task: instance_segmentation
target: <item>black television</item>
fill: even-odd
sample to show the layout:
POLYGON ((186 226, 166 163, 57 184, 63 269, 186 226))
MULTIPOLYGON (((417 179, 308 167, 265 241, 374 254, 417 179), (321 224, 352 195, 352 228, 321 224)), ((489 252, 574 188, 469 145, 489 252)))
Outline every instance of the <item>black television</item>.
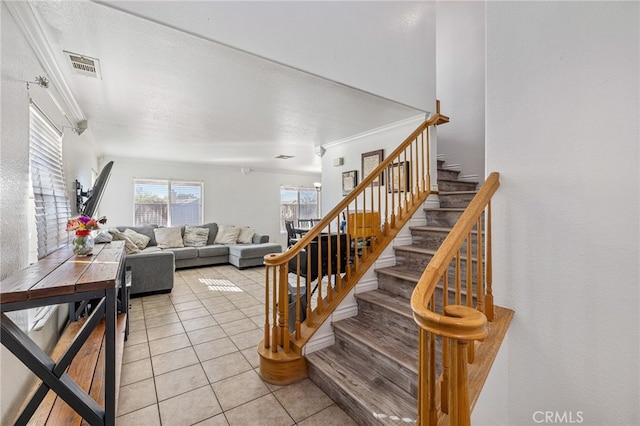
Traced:
POLYGON ((77 180, 76 182, 77 198, 77 207, 80 214, 90 217, 93 217, 97 210, 105 188, 108 182, 113 164, 113 161, 109 161, 102 169, 97 178, 93 187, 88 192, 83 192, 81 186, 77 180), (86 197, 86 200, 82 200, 86 197))

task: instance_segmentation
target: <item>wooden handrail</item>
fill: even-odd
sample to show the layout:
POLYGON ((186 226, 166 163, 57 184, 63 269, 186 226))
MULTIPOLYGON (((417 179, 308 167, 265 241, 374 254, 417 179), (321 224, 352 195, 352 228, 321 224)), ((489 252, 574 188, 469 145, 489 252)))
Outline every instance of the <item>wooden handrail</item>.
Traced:
POLYGON ((315 332, 330 315, 405 224, 431 193, 430 150, 430 127, 448 122, 449 118, 440 114, 439 109, 432 117, 424 122, 395 149, 339 203, 332 209, 295 244, 283 253, 265 255, 265 327, 264 340, 259 344, 260 370, 264 379, 275 384, 290 383, 306 376, 306 366, 302 355, 304 346, 315 332), (371 227, 372 218, 379 218, 381 222, 371 227))
POLYGON ((470 410, 468 396, 468 381, 465 364, 473 359, 473 341, 485 338, 487 334, 487 318, 491 321, 493 313, 493 302, 491 284, 491 220, 490 213, 491 199, 499 186, 499 174, 495 172, 490 175, 447 236, 425 269, 415 288, 411 298, 411 305, 415 321, 420 326, 420 344, 419 353, 419 370, 418 425, 434 425, 437 421, 435 383, 434 335, 443 336, 443 373, 441 383, 441 408, 443 413, 449 413, 449 425, 468 425, 470 421, 470 410), (473 286, 472 280, 473 258, 471 238, 474 226, 477 234, 476 285, 477 308, 472 308, 473 286), (461 251, 466 242, 466 306, 461 305, 461 251), (448 305, 448 273, 453 262, 456 288, 455 304, 448 305), (435 289, 441 281, 443 285, 442 313, 435 312, 435 289), (486 210, 485 231, 486 244, 484 259, 482 243, 482 216, 486 210), (486 271, 483 278, 482 261, 486 262, 486 271))

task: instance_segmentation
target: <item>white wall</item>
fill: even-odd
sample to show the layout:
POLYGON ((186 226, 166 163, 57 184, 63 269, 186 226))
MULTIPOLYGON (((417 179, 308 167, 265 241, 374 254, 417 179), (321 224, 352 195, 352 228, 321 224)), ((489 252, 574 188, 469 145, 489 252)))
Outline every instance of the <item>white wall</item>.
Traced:
MULTIPOLYGON (((46 92, 33 84, 28 91, 26 81, 33 81, 36 75, 45 75, 34 54, 3 3, 0 12, 2 22, 1 31, 1 61, 2 71, 1 94, 1 116, 2 128, 0 154, 0 278, 4 278, 27 266, 29 245, 28 222, 34 213, 29 211, 29 97, 33 98, 40 108, 60 127, 69 125, 57 109, 46 92)), ((23 364, 3 346, 0 352, 0 396, 0 424, 11 424, 25 395, 35 378, 23 364)), ((74 182, 76 171, 80 178, 90 177, 90 169, 98 166, 93 146, 87 135, 79 137, 65 130, 63 141, 63 154, 67 183, 74 182)), ((66 308, 60 310, 45 325, 42 330, 30 333, 30 337, 41 347, 48 351, 55 344, 61 322, 66 318, 66 308)), ((26 314, 17 314, 19 326, 26 326, 26 314)))
POLYGON ((488 2, 486 19, 487 65, 487 122, 486 147, 487 169, 501 172, 501 186, 493 202, 494 288, 498 304, 516 309, 508 346, 509 425, 537 424, 533 417, 536 411, 564 412, 581 415, 584 425, 640 425, 639 290, 639 193, 639 109, 640 2, 488 2))
POLYGON ((378 2, 303 2, 295 1, 273 2, 157 2, 151 12, 143 3, 123 2, 118 7, 135 13, 141 11, 157 20, 232 46, 347 85, 427 111, 434 111, 435 87, 435 2, 382 1, 378 2))
POLYGON ((280 233, 280 185, 306 186, 313 188, 313 183, 319 180, 321 176, 313 174, 308 175, 267 172, 254 170, 247 175, 242 174, 240 168, 211 167, 207 165, 172 163, 111 157, 105 157, 101 162, 101 167, 107 162, 113 160, 114 164, 100 207, 100 214, 108 216, 108 226, 133 225, 133 178, 149 178, 204 181, 204 222, 215 222, 219 224, 229 224, 254 227, 258 233, 270 235, 270 241, 286 246, 286 233, 280 233))
POLYGON ((438 154, 445 155, 445 166, 459 164, 460 178, 467 177, 471 180, 483 182, 485 175, 484 141, 485 133, 485 46, 484 2, 472 1, 436 1, 436 35, 437 98, 441 101, 441 112, 452 119, 449 123, 438 128, 438 154))

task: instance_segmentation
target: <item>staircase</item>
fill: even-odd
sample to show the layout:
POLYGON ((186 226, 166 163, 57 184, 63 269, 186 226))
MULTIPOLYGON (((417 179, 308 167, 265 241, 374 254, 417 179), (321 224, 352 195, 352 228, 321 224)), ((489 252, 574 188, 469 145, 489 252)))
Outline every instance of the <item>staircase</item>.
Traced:
MULTIPOLYGON (((418 327, 413 317, 410 299, 415 286, 431 258, 476 192, 476 183, 458 181, 458 172, 442 169, 443 161, 438 161, 438 180, 440 208, 424 210, 426 215, 426 226, 411 227, 412 245, 395 247, 396 266, 376 269, 379 289, 357 294, 358 316, 332 323, 335 334, 335 345, 306 355, 309 377, 357 422, 362 425, 415 423, 417 418, 418 336, 418 327)), ((477 373, 479 385, 472 401, 477 397, 491 365, 491 361, 477 364, 484 364, 486 371, 477 373)), ((462 304, 466 304, 466 271, 462 272, 461 284, 463 291, 462 304)), ((498 343, 492 352, 494 356, 505 333, 497 333, 498 343)), ((442 286, 436 291, 436 305, 442 297, 442 286)), ((437 373, 441 371, 441 355, 437 353, 437 373)), ((454 291, 449 289, 450 301, 454 296, 454 291)), ((437 352, 441 351, 441 345, 437 345, 437 352)), ((473 278, 475 282, 475 265, 473 278)))

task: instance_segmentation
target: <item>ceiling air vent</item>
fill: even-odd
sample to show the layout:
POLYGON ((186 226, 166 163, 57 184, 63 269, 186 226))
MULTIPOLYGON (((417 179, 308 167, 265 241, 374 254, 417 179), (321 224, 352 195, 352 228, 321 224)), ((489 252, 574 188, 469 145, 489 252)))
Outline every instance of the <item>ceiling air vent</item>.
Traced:
POLYGON ((74 53, 66 51, 63 51, 68 59, 73 72, 82 75, 95 78, 102 79, 101 73, 100 64, 99 60, 97 59, 74 53))

